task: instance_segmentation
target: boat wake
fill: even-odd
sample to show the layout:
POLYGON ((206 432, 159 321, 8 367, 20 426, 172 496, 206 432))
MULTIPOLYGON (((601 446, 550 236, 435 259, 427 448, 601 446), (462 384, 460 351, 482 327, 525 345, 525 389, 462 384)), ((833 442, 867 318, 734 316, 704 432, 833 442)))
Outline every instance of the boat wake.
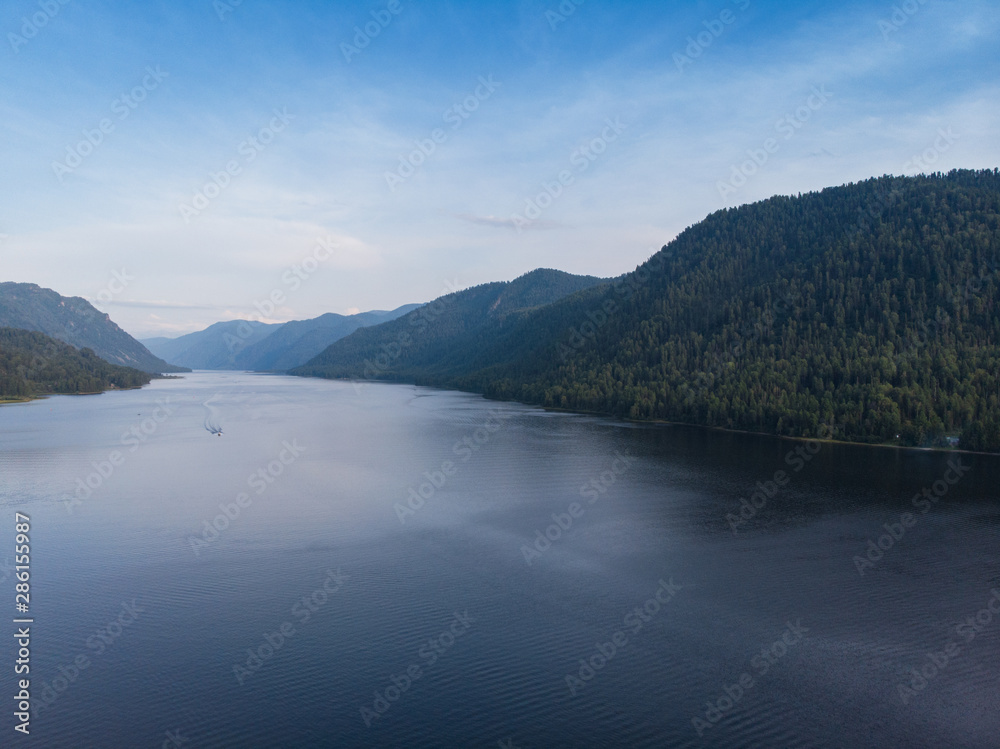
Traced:
POLYGON ((214 435, 221 436, 223 432, 219 417, 218 409, 211 404, 218 396, 216 395, 204 402, 203 405, 206 409, 206 415, 204 423, 205 429, 214 435))

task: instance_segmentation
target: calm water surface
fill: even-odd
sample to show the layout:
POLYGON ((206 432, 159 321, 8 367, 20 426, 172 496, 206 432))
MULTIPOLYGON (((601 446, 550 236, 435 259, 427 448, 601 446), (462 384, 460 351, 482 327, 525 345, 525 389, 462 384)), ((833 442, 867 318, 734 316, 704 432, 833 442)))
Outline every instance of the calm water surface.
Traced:
POLYGON ((0 650, 0 690, 9 700, 0 723, 0 746, 133 748, 164 746, 169 734, 187 739, 183 747, 998 747, 1000 738, 1000 458, 936 454, 797 442, 676 427, 635 426, 409 386, 353 384, 229 373, 198 373, 133 391, 90 397, 59 397, 0 409, 0 593, 13 619, 14 511, 30 514, 32 527, 31 678, 36 711, 27 740, 13 731, 14 646, 8 633, 0 650), (763 482, 758 509, 740 508, 763 482))

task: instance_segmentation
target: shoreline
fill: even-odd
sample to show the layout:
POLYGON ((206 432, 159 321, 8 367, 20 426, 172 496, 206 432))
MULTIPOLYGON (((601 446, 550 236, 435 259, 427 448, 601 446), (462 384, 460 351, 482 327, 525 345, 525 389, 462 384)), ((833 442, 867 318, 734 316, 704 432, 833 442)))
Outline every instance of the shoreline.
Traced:
POLYGON ((0 406, 29 403, 37 400, 41 400, 56 396, 70 396, 68 397, 102 395, 109 392, 123 392, 143 389, 146 385, 126 388, 115 387, 104 390, 84 392, 66 393, 40 393, 21 397, 11 398, 0 396, 0 406))
POLYGON ((629 424, 661 426, 680 426, 760 437, 776 438, 797 442, 817 442, 826 444, 845 445, 906 451, 993 456, 1000 456, 1000 453, 967 450, 950 447, 926 447, 910 446, 879 442, 866 443, 853 440, 843 440, 815 437, 800 437, 724 427, 656 419, 642 420, 625 418, 606 413, 549 406, 512 399, 493 398, 475 391, 426 385, 395 380, 387 380, 351 378, 328 378, 312 376, 305 376, 310 379, 325 379, 334 381, 391 384, 404 384, 444 391, 461 392, 478 395, 489 401, 518 403, 522 405, 540 408, 546 411, 599 417, 629 424))
MULTIPOLYGON (((641 420, 619 417, 600 412, 580 411, 555 407, 536 406, 548 411, 603 417, 630 424, 662 426, 678 426, 758 437, 767 437, 799 442, 816 442, 826 444, 856 446, 870 448, 883 448, 904 451, 910 451, 991 456, 1000 456, 1000 453, 982 452, 949 447, 928 447, 910 446, 879 442, 864 442, 816 437, 801 437, 749 430, 665 420, 661 419, 641 420)), ((491 401, 499 399, 486 398, 491 401)), ((523 405, 538 405, 525 403, 523 405)))
POLYGON ((1000 456, 1000 453, 995 453, 967 450, 949 447, 924 447, 900 445, 878 442, 865 443, 852 440, 843 440, 815 437, 799 437, 714 426, 665 421, 663 420, 635 421, 624 419, 630 423, 678 426, 687 426, 696 428, 713 430, 736 434, 742 434, 751 436, 776 438, 798 442, 815 442, 827 444, 856 446, 870 448, 884 448, 905 451, 912 451, 942 453, 950 454, 955 453, 973 455, 1000 456))

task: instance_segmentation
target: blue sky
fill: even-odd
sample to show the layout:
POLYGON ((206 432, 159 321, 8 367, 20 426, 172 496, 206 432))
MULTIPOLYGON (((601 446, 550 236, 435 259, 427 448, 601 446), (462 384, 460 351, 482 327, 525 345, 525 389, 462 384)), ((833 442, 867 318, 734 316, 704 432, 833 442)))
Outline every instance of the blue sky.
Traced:
POLYGON ((5 280, 27 281, 89 299, 135 336, 178 335, 226 318, 285 320, 428 301, 449 288, 510 279, 539 266, 608 277, 631 269, 687 227, 718 208, 882 175, 1000 166, 1000 4, 986 0, 822 3, 731 0, 708 2, 341 2, 8 0, 0 10, 0 164, 0 242, 5 280))

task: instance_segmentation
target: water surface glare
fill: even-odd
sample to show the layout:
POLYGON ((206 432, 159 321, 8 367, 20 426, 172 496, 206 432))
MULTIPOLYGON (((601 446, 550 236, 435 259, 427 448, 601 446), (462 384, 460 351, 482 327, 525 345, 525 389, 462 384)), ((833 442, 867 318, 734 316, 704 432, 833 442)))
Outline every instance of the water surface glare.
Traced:
POLYGON ((14 617, 14 510, 31 517, 31 737, 23 740, 13 729, 15 643, 9 633, 0 648, 3 746, 128 748, 162 746, 175 735, 188 747, 1000 747, 1000 458, 792 441, 675 426, 639 426, 404 385, 369 385, 234 373, 197 373, 138 390, 0 406, 0 591, 14 617))

